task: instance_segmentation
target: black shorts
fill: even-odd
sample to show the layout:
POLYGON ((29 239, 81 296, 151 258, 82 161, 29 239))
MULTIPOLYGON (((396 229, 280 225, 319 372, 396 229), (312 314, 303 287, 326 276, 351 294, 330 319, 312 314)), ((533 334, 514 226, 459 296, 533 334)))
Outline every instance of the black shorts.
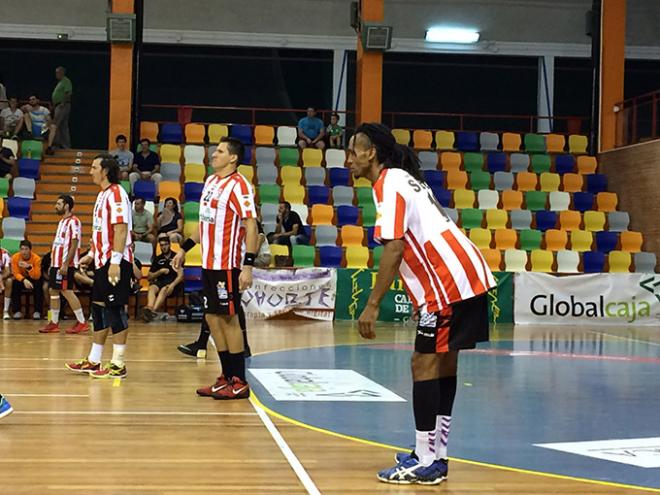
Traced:
POLYGON ((59 272, 59 268, 50 267, 49 272, 49 288, 56 290, 74 290, 74 280, 75 268, 69 266, 66 276, 63 277, 59 272))
POLYGON ((161 277, 151 282, 150 286, 151 285, 154 285, 161 289, 167 285, 171 284, 175 279, 176 278, 165 278, 161 277))
POLYGON ((239 291, 239 281, 240 269, 224 270, 210 270, 202 269, 203 294, 204 312, 209 314, 230 315, 236 315, 241 303, 241 295, 239 291))
POLYGON ((92 290, 92 301, 103 302, 108 306, 124 305, 128 303, 131 287, 132 264, 125 260, 122 260, 120 266, 120 280, 114 287, 108 280, 108 272, 110 265, 110 260, 101 268, 95 270, 94 283, 92 290))
POLYGON ((432 313, 424 313, 420 312, 415 343, 415 351, 421 353, 440 353, 475 348, 478 342, 485 342, 489 340, 488 298, 487 293, 454 304, 438 312, 432 313))

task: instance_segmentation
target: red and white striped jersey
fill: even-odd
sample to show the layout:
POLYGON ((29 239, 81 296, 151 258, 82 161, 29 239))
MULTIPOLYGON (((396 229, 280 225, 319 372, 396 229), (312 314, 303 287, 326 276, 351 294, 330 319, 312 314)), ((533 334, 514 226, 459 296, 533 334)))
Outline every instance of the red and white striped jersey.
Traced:
POLYGON ((417 180, 403 169, 383 169, 374 186, 374 198, 377 210, 374 238, 379 241, 402 239, 405 243, 403 258, 399 270, 400 276, 415 307, 430 312, 436 312, 453 303, 480 295, 496 285, 494 278, 480 251, 445 214, 428 185, 417 180))
POLYGON ((69 266, 78 268, 79 260, 79 256, 82 233, 82 228, 80 220, 76 216, 72 215, 71 217, 60 219, 51 250, 51 267, 60 268, 64 263, 68 256, 70 246, 74 239, 78 239, 78 246, 69 266))
POLYGON ((125 190, 119 184, 112 184, 98 194, 93 213, 92 251, 93 251, 95 265, 97 269, 102 267, 110 260, 113 249, 115 224, 127 224, 128 232, 125 246, 123 252, 123 259, 133 263, 133 254, 130 247, 132 242, 131 237, 132 226, 131 209, 131 203, 125 190))
POLYGON ((0 247, 0 272, 4 271, 5 268, 9 266, 11 270, 11 257, 8 252, 4 249, 0 247))
POLYGON ((215 174, 211 175, 206 181, 201 195, 199 223, 202 260, 202 268, 210 270, 225 270, 241 267, 245 250, 245 230, 242 226, 241 220, 245 218, 256 218, 256 214, 253 190, 249 182, 240 174, 236 172, 222 178, 215 174))

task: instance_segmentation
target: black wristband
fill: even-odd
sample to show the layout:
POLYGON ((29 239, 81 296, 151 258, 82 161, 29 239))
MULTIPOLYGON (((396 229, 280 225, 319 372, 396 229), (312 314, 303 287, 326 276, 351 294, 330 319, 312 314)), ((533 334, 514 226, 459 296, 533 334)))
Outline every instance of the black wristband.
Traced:
POLYGON ((181 244, 181 248, 186 252, 190 251, 196 244, 197 243, 190 238, 188 238, 181 244))
POLYGON ((253 253, 246 253, 245 255, 243 264, 246 266, 254 266, 256 255, 253 253))

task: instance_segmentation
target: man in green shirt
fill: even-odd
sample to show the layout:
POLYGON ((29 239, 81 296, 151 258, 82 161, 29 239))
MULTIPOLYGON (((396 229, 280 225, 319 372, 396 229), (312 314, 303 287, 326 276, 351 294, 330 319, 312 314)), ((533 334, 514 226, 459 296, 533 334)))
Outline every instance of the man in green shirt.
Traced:
POLYGON ((54 109, 54 121, 57 127, 57 132, 54 140, 56 145, 64 149, 71 148, 71 142, 69 128, 69 118, 71 110, 72 82, 66 75, 66 69, 60 65, 55 71, 55 76, 58 82, 53 91, 52 96, 52 102, 54 109))

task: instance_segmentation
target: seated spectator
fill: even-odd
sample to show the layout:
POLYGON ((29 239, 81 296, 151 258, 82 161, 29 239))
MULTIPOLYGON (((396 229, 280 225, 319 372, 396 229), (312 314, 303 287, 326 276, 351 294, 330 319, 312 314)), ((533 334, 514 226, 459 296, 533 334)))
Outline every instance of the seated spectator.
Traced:
POLYGON ((299 215, 295 212, 291 210, 291 206, 289 202, 282 202, 279 206, 276 228, 276 232, 268 234, 268 241, 272 244, 288 245, 289 247, 293 244, 308 244, 310 240, 305 233, 304 229, 304 225, 299 215))
POLYGON ((160 159, 158 154, 150 150, 150 140, 145 138, 140 141, 140 151, 134 157, 133 168, 133 172, 129 174, 129 178, 132 188, 136 181, 140 179, 145 180, 153 180, 156 185, 156 190, 161 180, 161 174, 159 173, 160 165, 160 159))
POLYGON ((343 147, 342 142, 344 131, 343 127, 338 124, 339 120, 339 115, 336 113, 332 113, 330 123, 327 128, 327 134, 329 137, 329 147, 339 149, 343 147))
POLYGON ((120 176, 121 180, 128 180, 131 171, 133 167, 133 162, 134 156, 132 152, 127 149, 127 139, 125 135, 121 134, 116 137, 116 143, 117 147, 109 153, 116 158, 120 168, 120 176))
POLYGON ((4 305, 3 320, 10 320, 10 315, 9 311, 11 302, 12 286, 13 278, 12 280, 11 265, 11 258, 8 252, 4 249, 0 248, 0 291, 4 291, 4 305))
MULTIPOLYGON (((80 265, 78 269, 74 275, 74 281, 77 288, 82 291, 90 291, 93 285, 94 279, 94 264, 90 263, 89 265, 85 266, 80 265)), ((84 252, 86 253, 81 253, 79 259, 85 258, 90 251, 84 252)))
POLYGON ((40 139, 47 140, 46 154, 53 154, 52 144, 56 134, 57 128, 51 117, 50 112, 46 107, 41 106, 37 97, 33 95, 29 97, 27 105, 23 107, 25 124, 27 131, 31 134, 34 139, 40 139))
MULTIPOLYGON (((131 287, 130 292, 132 295, 136 295, 140 292, 141 286, 140 281, 143 277, 142 270, 142 263, 137 257, 133 257, 132 271, 131 280, 131 287)), ((133 252, 135 249, 135 244, 131 243, 131 248, 133 252)), ((128 313, 128 304, 126 310, 128 313)))
POLYGON ((0 111, 0 128, 3 137, 10 137, 16 139, 20 134, 24 126, 24 115, 21 109, 18 108, 18 101, 16 97, 11 97, 9 100, 9 106, 0 111))
POLYGON ((148 242, 153 244, 155 240, 154 232, 154 221, 152 213, 151 213, 145 209, 145 200, 142 198, 136 198, 133 205, 134 207, 132 214, 132 233, 131 237, 133 241, 137 241, 148 242))
POLYGON ((167 235, 161 234, 158 239, 161 250, 161 254, 153 258, 149 272, 147 276, 150 285, 148 290, 147 303, 142 312, 142 317, 145 322, 149 322, 157 317, 157 313, 165 304, 167 297, 174 293, 175 289, 183 280, 184 275, 183 268, 176 270, 172 267, 172 260, 177 253, 171 249, 170 239, 167 235))
POLYGON ((11 179, 15 169, 16 165, 16 158, 12 150, 5 147, 0 147, 0 177, 11 179))
POLYGON ((324 122, 316 116, 316 112, 314 108, 311 107, 307 109, 307 116, 299 120, 298 125, 298 135, 299 139, 298 144, 300 148, 313 147, 322 149, 326 146, 323 140, 325 136, 324 122))
POLYGON ((32 243, 28 240, 22 240, 20 243, 20 251, 12 256, 12 268, 13 276, 15 281, 12 285, 12 295, 13 319, 20 319, 24 317, 20 310, 21 297, 24 289, 33 292, 34 302, 34 306, 33 319, 37 320, 41 319, 41 314, 43 310, 43 290, 41 276, 41 259, 37 254, 32 252, 32 243))
POLYGON ((255 261, 255 267, 261 268, 265 268, 269 266, 271 259, 271 255, 269 243, 263 229, 263 226, 261 221, 260 212, 257 221, 258 231, 257 246, 256 250, 257 254, 255 261))
POLYGON ((179 211, 178 201, 174 198, 170 197, 165 200, 163 210, 157 215, 157 226, 159 237, 160 238, 160 234, 167 234, 167 235, 172 243, 181 243, 183 236, 183 219, 179 211))

